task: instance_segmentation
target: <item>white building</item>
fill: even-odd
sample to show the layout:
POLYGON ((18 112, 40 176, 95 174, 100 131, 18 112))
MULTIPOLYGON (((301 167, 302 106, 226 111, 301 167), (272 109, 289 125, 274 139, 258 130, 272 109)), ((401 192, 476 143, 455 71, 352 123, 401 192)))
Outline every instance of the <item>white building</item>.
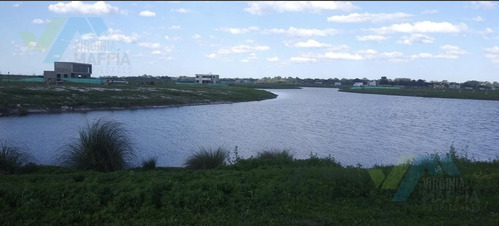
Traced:
POLYGON ((373 81, 369 81, 367 85, 370 86, 377 86, 377 81, 375 80, 371 80, 373 81))
POLYGON ((213 74, 196 74, 195 79, 195 83, 204 84, 215 84, 217 83, 219 79, 219 75, 213 74))
POLYGON ((355 87, 362 87, 363 86, 363 82, 357 82, 352 85, 355 87))
POLYGON ((341 86, 342 85, 341 82, 336 82, 335 81, 334 86, 341 86))

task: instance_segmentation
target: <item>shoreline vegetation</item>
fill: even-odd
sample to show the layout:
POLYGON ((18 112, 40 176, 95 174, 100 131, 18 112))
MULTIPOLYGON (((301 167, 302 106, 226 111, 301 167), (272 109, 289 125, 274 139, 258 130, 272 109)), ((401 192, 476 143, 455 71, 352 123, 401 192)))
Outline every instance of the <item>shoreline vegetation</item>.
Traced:
POLYGON ((251 88, 227 86, 192 85, 181 85, 167 84, 145 85, 114 84, 109 86, 71 83, 61 84, 55 84, 16 82, 1 82, 0 87, 0 116, 23 116, 28 114, 41 113, 83 112, 101 110, 116 110, 173 107, 213 104, 224 104, 251 101, 258 101, 276 98, 277 95, 267 91, 251 88))
MULTIPOLYGON (((114 156, 98 164, 88 157, 80 158, 81 154, 89 152, 95 155, 103 142, 97 142, 87 147, 71 146, 75 155, 65 156, 63 160, 72 157, 66 167, 37 165, 33 163, 22 165, 16 160, 11 172, 0 176, 0 221, 7 225, 79 224, 146 225, 331 225, 335 224, 350 225, 460 225, 466 223, 478 225, 498 225, 498 160, 474 161, 457 152, 452 145, 447 155, 452 162, 431 153, 420 163, 406 163, 402 165, 376 165, 370 168, 359 166, 343 166, 330 156, 321 158, 311 153, 309 159, 295 159, 288 150, 265 150, 250 158, 239 158, 237 147, 231 152, 224 149, 201 149, 189 157, 184 167, 156 167, 157 156, 143 161, 142 167, 126 168, 112 168, 109 163, 119 162, 124 159, 114 156), (401 187, 409 171, 403 170, 409 167, 430 166, 439 160, 440 167, 448 169, 451 163, 457 167, 459 175, 436 174, 432 167, 423 172, 408 198, 403 201, 391 201, 395 194, 401 187), (401 181, 387 178, 388 183, 396 183, 392 189, 384 189, 385 182, 377 186, 372 172, 380 172, 383 177, 394 175, 395 170, 403 173, 401 181)), ((93 140, 105 133, 115 137, 119 125, 99 122, 80 131, 81 141, 93 140)), ((0 155, 1 164, 13 157, 16 148, 6 148, 8 155, 0 155)), ((122 154, 130 155, 129 149, 122 149, 122 143, 116 143, 122 154)), ((116 139, 105 135, 107 141, 116 139)))
POLYGON ((430 97, 435 98, 443 98, 464 99, 487 100, 492 100, 499 101, 499 90, 477 90, 455 89, 443 89, 421 88, 412 88, 404 87, 400 89, 383 89, 383 87, 377 89, 373 88, 357 87, 354 90, 353 87, 347 86, 342 87, 338 91, 345 92, 367 94, 393 95, 402 96, 430 97))

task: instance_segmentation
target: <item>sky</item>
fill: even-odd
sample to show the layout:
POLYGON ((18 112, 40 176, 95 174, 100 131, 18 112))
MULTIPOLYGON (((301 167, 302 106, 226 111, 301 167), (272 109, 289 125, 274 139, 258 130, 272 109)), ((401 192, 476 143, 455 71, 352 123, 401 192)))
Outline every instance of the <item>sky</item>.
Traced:
POLYGON ((359 78, 378 79, 382 76, 392 79, 397 78, 424 79, 428 81, 447 81, 464 82, 468 80, 499 81, 499 2, 430 1, 372 1, 271 2, 246 2, 242 1, 224 2, 195 1, 183 2, 121 2, 117 1, 103 2, 0 2, 0 30, 0 74, 42 74, 44 70, 53 70, 53 61, 69 61, 93 64, 93 76, 134 76, 146 74, 156 76, 193 76, 198 73, 208 73, 219 74, 221 78, 258 78, 274 76, 308 78, 359 78))

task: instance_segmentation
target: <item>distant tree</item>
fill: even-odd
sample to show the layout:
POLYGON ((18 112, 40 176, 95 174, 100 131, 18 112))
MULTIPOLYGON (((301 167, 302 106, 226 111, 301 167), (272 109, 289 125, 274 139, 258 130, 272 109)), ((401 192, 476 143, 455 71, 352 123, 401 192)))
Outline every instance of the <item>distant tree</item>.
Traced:
POLYGON ((386 76, 382 76, 379 83, 381 85, 388 85, 389 83, 389 81, 386 76))

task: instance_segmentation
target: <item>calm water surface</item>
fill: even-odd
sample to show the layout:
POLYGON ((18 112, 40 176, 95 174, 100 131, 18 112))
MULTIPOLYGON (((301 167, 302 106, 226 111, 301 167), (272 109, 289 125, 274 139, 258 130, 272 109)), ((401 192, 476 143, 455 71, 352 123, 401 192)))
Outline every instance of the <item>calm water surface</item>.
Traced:
POLYGON ((354 165, 359 163, 366 167, 376 164, 394 164, 400 155, 416 155, 435 152, 442 153, 447 152, 452 142, 458 150, 467 149, 469 155, 479 160, 498 159, 499 145, 499 101, 491 101, 431 98, 357 94, 337 92, 337 89, 315 88, 305 88, 298 90, 268 90, 279 95, 277 99, 255 102, 170 108, 115 111, 100 111, 84 113, 47 114, 22 117, 0 118, 0 139, 5 140, 29 150, 39 164, 53 164, 58 148, 78 137, 78 130, 88 122, 101 118, 116 120, 125 124, 138 151, 138 160, 154 157, 158 157, 158 166, 181 166, 187 157, 201 147, 214 148, 221 146, 233 150, 236 145, 241 156, 249 157, 267 148, 290 149, 296 158, 308 158, 311 152, 321 157, 330 155, 345 165, 354 165))

